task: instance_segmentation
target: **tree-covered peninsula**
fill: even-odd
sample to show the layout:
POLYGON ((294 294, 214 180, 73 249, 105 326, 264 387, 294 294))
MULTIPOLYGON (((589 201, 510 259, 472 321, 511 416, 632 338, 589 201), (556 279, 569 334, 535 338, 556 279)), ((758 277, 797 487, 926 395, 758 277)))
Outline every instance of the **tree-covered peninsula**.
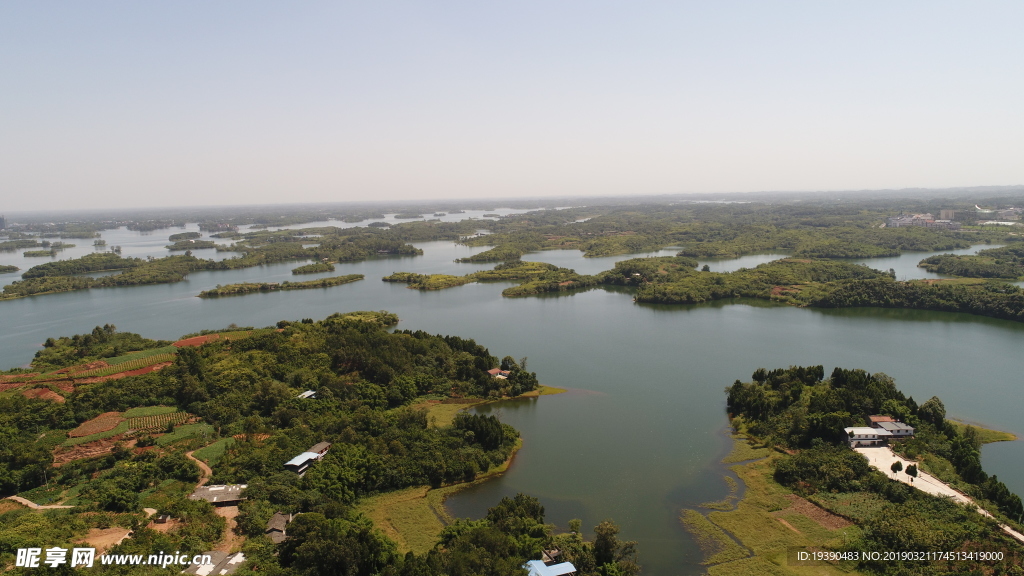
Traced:
POLYGON ((287 576, 330 573, 402 576, 526 575, 521 565, 557 545, 583 576, 637 575, 636 543, 618 541, 616 525, 606 521, 595 527, 596 540, 584 543, 578 522, 570 534, 554 535, 538 499, 523 495, 501 500, 480 520, 458 520, 429 511, 452 489, 504 468, 520 444, 518 431, 492 417, 461 413, 440 424, 432 410, 520 394, 537 387, 537 377, 508 356, 501 360, 474 340, 409 330, 388 331, 398 317, 385 311, 333 314, 324 320, 282 321, 269 329, 232 328, 189 335, 173 345, 104 326, 88 334, 49 339, 28 368, 0 373, 0 492, 62 509, 34 510, 8 500, 0 512, 0 560, 11 565, 16 548, 89 542, 99 530, 129 536, 107 550, 114 554, 148 554, 160 549, 195 554, 231 541, 247 555, 242 572, 287 576), (399 490, 423 490, 423 511, 434 520, 391 538, 364 512, 399 490), (233 531, 209 502, 188 498, 198 484, 246 484, 233 531), (283 465, 314 444, 330 442, 330 450, 301 476, 283 465), (282 542, 268 538, 268 524, 278 512, 293 519, 282 542), (166 525, 154 524, 146 508, 171 517, 166 525), (412 551, 405 542, 432 541, 412 551), (503 379, 488 372, 496 367, 505 370, 503 379))
MULTIPOLYGON (((943 404, 936 396, 920 403, 902 393, 886 374, 836 368, 827 378, 822 365, 755 371, 750 382, 737 381, 726 389, 727 407, 734 429, 747 439, 727 461, 764 458, 732 468, 748 486, 741 501, 703 504, 707 514, 691 509, 682 516, 688 528, 703 536, 713 574, 751 573, 777 566, 796 566, 786 559, 789 547, 846 552, 926 551, 1002 551, 1013 556, 1022 546, 1004 528, 1021 531, 1022 503, 1000 480, 982 471, 980 449, 983 442, 1013 438, 949 421, 943 404), (844 427, 869 427, 869 416, 887 418, 913 426, 914 436, 888 442, 895 453, 912 462, 908 470, 894 466, 879 470, 847 444, 844 427), (924 473, 954 488, 992 515, 988 517, 969 506, 917 489, 909 476, 924 473), (728 534, 736 538, 743 547, 735 547, 728 534)), ((925 562, 899 558, 888 560, 865 558, 819 567, 827 573, 856 569, 865 573, 891 575, 913 574, 1014 573, 1016 555, 1005 561, 989 562, 976 559, 941 559, 925 562)))

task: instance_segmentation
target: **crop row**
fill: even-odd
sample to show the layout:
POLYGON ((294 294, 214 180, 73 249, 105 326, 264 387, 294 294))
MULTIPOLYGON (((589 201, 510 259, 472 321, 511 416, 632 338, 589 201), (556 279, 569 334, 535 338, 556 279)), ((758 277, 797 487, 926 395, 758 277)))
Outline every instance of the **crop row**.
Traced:
POLYGON ((193 416, 186 412, 173 412, 159 415, 135 417, 128 420, 130 429, 135 430, 159 430, 165 428, 171 423, 177 425, 189 419, 193 416))
POLYGON ((140 358, 114 365, 91 370, 74 374, 74 378, 83 378, 105 376, 142 368, 159 363, 173 361, 176 355, 169 353, 140 358))

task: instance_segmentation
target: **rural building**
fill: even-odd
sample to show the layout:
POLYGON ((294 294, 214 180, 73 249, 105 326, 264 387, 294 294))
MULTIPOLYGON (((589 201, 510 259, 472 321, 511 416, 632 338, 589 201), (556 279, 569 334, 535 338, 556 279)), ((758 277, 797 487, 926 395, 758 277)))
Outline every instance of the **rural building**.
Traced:
POLYGON ((883 415, 872 415, 868 417, 870 427, 845 427, 846 438, 851 447, 864 446, 873 446, 886 445, 890 439, 902 439, 914 436, 914 428, 889 416, 883 415))
POLYGON ((209 485, 197 487, 193 493, 188 497, 192 500, 205 500, 217 506, 228 505, 237 505, 238 502, 245 499, 241 494, 248 485, 241 484, 239 485, 209 485))
POLYGON ((528 570, 529 576, 572 576, 576 574, 576 570, 573 564, 568 562, 547 565, 541 560, 531 560, 522 566, 528 570))
POLYGON ((164 524, 168 522, 170 518, 171 517, 167 514, 162 514, 157 516, 154 522, 158 524, 164 524))
POLYGON ((311 464, 321 459, 326 455, 332 445, 327 442, 321 442, 316 444, 304 452, 296 456, 284 464, 284 468, 302 475, 311 464))
POLYGON ((296 398, 300 399, 315 398, 317 393, 313 390, 307 390, 298 395, 296 398))
POLYGON ((896 439, 914 437, 914 428, 904 423, 896 421, 891 422, 879 422, 876 427, 877 428, 889 432, 891 438, 896 439))
POLYGON ((503 379, 507 379, 510 372, 505 370, 501 370, 500 368, 494 368, 488 371, 488 373, 496 378, 503 379))
POLYGON ((228 554, 223 552, 213 551, 203 552, 203 555, 208 556, 212 563, 210 564, 192 564, 180 573, 200 576, 226 576, 234 573, 245 561, 244 553, 228 554))
POLYGON ((848 442, 851 448, 862 446, 879 446, 886 445, 888 438, 892 435, 887 431, 871 427, 847 427, 844 430, 848 442))
POLYGON ((276 512, 268 522, 265 532, 269 539, 276 544, 283 542, 286 537, 286 527, 293 520, 293 515, 276 512))

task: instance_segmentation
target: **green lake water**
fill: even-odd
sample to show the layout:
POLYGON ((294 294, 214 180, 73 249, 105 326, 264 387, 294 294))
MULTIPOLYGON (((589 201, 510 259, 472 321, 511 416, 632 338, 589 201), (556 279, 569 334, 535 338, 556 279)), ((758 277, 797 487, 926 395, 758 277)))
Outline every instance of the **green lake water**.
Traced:
MULTIPOLYGON (((525 492, 541 498, 550 520, 563 529, 571 518, 581 518, 588 528, 608 517, 621 524, 621 538, 638 540, 646 575, 701 574, 700 553, 678 522, 679 509, 723 497, 727 490, 719 461, 728 451, 723 388, 737 379, 748 379, 755 368, 823 364, 828 374, 835 366, 885 372, 918 401, 940 395, 950 416, 1022 434, 1024 427, 1019 411, 1024 324, 949 313, 876 309, 810 310, 752 300, 685 306, 637 305, 626 290, 594 290, 578 294, 509 299, 499 294, 508 284, 472 284, 437 292, 418 292, 379 279, 395 271, 463 273, 492 267, 453 263, 454 259, 483 250, 437 242, 421 244, 423 257, 387 258, 338 266, 335 273, 305 276, 301 279, 362 272, 367 280, 339 287, 202 300, 195 295, 220 283, 292 280, 293 262, 240 270, 196 273, 178 284, 94 290, 0 302, 0 366, 25 365, 46 337, 86 332, 106 322, 154 338, 174 339, 185 333, 236 325, 266 326, 282 319, 320 318, 337 311, 386 309, 400 315, 400 327, 474 338, 498 356, 529 357, 528 366, 546 384, 571 389, 565 394, 486 405, 478 411, 495 414, 522 431, 524 446, 505 475, 457 494, 447 502, 455 515, 479 517, 502 496, 525 492)), ((1024 493, 1024 442, 986 446, 983 465, 1019 494, 1024 493)), ((584 260, 578 252, 562 251, 526 257, 594 273, 628 257, 584 260)), ((121 230, 127 247, 135 237, 152 245, 131 247, 136 253, 160 248, 165 242, 121 230)), ((719 269, 759 263, 774 256, 752 256, 748 260, 711 263, 719 269)), ((905 269, 926 255, 902 256, 905 269)))

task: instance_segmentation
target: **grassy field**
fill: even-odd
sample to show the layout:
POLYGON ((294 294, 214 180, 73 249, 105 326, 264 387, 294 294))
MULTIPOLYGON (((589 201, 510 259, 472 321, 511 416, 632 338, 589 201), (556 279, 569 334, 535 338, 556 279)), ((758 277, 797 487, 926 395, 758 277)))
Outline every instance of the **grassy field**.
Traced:
POLYGON ((402 553, 410 551, 421 553, 428 551, 434 544, 445 526, 453 520, 443 505, 445 500, 451 495, 465 488, 484 481, 507 470, 515 454, 523 443, 519 440, 510 458, 500 465, 479 476, 473 482, 457 484, 436 489, 425 487, 415 487, 366 498, 357 504, 357 509, 373 521, 375 526, 395 541, 402 553))
POLYGON ((177 412, 177 408, 165 406, 148 406, 146 407, 140 407, 132 408, 123 413, 122 416, 127 419, 151 416, 157 416, 177 412))
POLYGON ((163 435, 156 439, 159 446, 166 446, 176 441, 191 437, 200 437, 204 435, 211 436, 214 434, 213 426, 203 423, 196 423, 192 424, 188 424, 177 427, 173 433, 163 435))
MULTIPOLYGON (((980 439, 983 444, 1006 441, 1014 441, 1019 438, 1013 433, 994 430, 980 427, 975 425, 970 425, 978 431, 980 439)), ((952 421, 959 431, 962 431, 969 425, 961 422, 952 421)))
POLYGON ((433 545, 447 521, 446 514, 436 498, 428 499, 428 494, 434 491, 427 487, 415 487, 367 498, 360 503, 357 508, 373 521, 375 525, 397 544, 400 552, 404 553, 410 551, 420 554, 427 552, 433 545))
POLYGON ((523 394, 520 397, 533 397, 558 394, 566 392, 566 389, 562 388, 540 385, 537 389, 523 394))
POLYGON ((234 442, 234 438, 223 438, 205 447, 195 451, 193 454, 194 457, 203 461, 212 466, 223 456, 225 452, 234 442))
POLYGON ((761 446, 753 440, 741 435, 733 435, 734 441, 732 451, 721 461, 727 464, 759 459, 768 456, 773 451, 769 448, 761 446))
MULTIPOLYGON (((787 563, 787 548, 792 547, 817 547, 822 548, 843 544, 845 537, 855 538, 860 533, 856 526, 831 530, 793 509, 787 497, 792 492, 773 481, 772 463, 776 456, 770 455, 760 460, 732 467, 746 487, 744 497, 732 511, 714 511, 704 517, 695 511, 685 512, 681 520, 686 528, 696 535, 699 543, 704 539, 711 547, 705 549, 708 574, 714 576, 783 575, 823 575, 858 574, 835 566, 792 566, 787 563), (752 553, 752 557, 737 559, 735 550, 721 539, 731 536, 752 553), (714 528, 724 532, 719 535, 714 528)), ((745 439, 735 438, 735 458, 748 455, 749 446, 745 439)))
POLYGON ((720 528, 711 522, 702 514, 694 510, 687 509, 682 511, 680 519, 687 531, 693 535, 705 556, 704 565, 710 565, 743 559, 749 557, 750 553, 732 539, 720 528))
POLYGON ((459 412, 480 404, 487 403, 486 399, 460 399, 462 402, 433 402, 429 401, 418 404, 413 407, 421 407, 426 409, 428 422, 431 427, 443 427, 450 426, 453 422, 455 417, 459 412))

